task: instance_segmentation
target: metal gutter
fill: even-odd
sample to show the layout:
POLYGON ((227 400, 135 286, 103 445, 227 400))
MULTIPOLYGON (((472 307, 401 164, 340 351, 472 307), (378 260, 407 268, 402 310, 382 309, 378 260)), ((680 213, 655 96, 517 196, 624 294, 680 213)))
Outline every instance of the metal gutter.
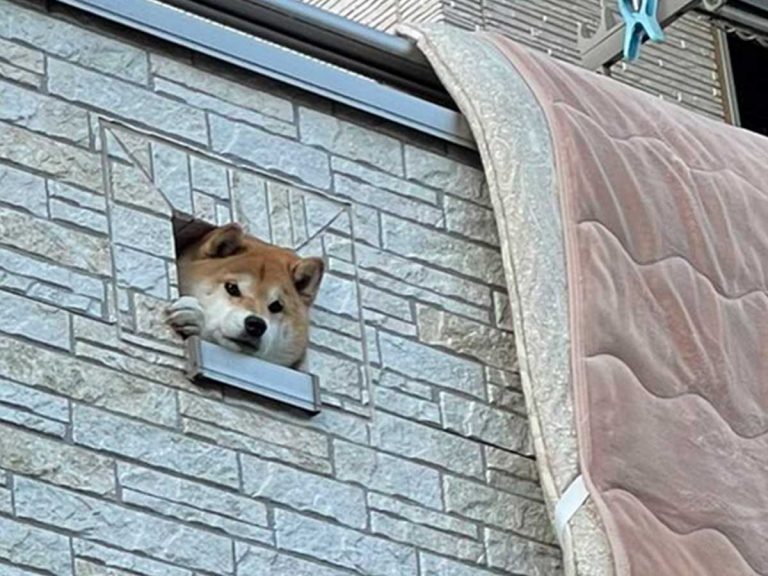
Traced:
POLYGON ((155 0, 58 0, 58 2, 84 11, 251 71, 261 74, 416 130, 468 148, 475 148, 474 140, 465 119, 456 110, 431 102, 369 78, 315 58, 155 0))
POLYGON ((167 3, 305 54, 362 74, 450 107, 455 106, 427 61, 411 40, 380 31, 297 0, 160 0, 167 3))

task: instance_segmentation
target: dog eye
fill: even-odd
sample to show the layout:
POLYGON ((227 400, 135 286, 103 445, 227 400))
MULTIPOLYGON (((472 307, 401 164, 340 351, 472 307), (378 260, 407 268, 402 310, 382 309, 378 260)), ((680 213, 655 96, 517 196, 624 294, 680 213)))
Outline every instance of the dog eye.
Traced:
POLYGON ((232 282, 226 282, 224 286, 228 294, 234 297, 238 297, 242 295, 237 284, 232 282))
POLYGON ((269 304, 268 308, 271 313, 277 313, 281 312, 284 308, 283 304, 278 300, 276 300, 269 304))

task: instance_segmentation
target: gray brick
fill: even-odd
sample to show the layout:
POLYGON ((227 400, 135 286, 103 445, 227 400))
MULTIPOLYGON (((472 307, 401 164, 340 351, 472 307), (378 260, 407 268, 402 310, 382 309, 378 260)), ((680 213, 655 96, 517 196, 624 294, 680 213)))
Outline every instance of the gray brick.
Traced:
POLYGON ((488 565, 493 568, 513 573, 524 573, 531 576, 556 576, 564 573, 560 550, 553 546, 548 546, 527 540, 517 535, 507 533, 492 529, 485 529, 485 541, 488 553, 488 565))
POLYGON ((440 425, 440 410, 437 403, 414 397, 386 387, 376 386, 374 390, 375 405, 379 408, 387 411, 415 421, 436 424, 440 425))
POLYGON ((446 220, 446 227, 448 231, 456 233, 471 239, 498 246, 499 242, 497 227, 493 211, 489 209, 470 202, 464 201, 447 194, 444 198, 444 205, 446 220))
POLYGON ((75 206, 67 202, 63 202, 56 199, 51 199, 50 204, 50 212, 52 220, 65 222, 87 230, 93 232, 101 234, 108 234, 108 225, 106 216, 102 213, 75 206))
POLYGON ((494 314, 495 322, 498 328, 512 332, 514 329, 512 310, 509 298, 506 293, 497 292, 493 291, 494 314))
POLYGON ((29 10, 10 2, 3 2, 0 6, 0 36, 20 41, 70 61, 139 83, 145 83, 148 75, 146 53, 125 43, 110 39, 102 34, 90 31, 81 25, 71 24, 44 14, 36 10, 29 10))
POLYGON ((421 576, 493 576, 493 573, 482 569, 471 567, 449 559, 430 554, 422 553, 420 556, 420 572, 421 576))
POLYGON ((4 209, 0 214, 0 236, 7 245, 36 254, 61 264, 101 275, 108 275, 110 271, 109 246, 107 239, 76 231, 42 220, 34 218, 26 214, 4 209))
POLYGON ((324 565, 297 558, 267 548, 236 543, 236 572, 238 576, 277 576, 281 575, 300 576, 347 576, 349 572, 334 569, 324 565))
POLYGON ((215 151, 240 158, 256 165, 262 169, 269 170, 297 178, 315 187, 326 189, 330 187, 330 168, 327 154, 292 140, 271 134, 248 125, 211 114, 210 119, 212 146, 215 151))
POLYGON ((180 410, 183 415, 249 436, 260 441, 273 444, 322 458, 328 458, 328 446, 326 436, 319 432, 291 424, 283 420, 273 418, 264 413, 240 408, 190 394, 184 393, 179 396, 180 410))
POLYGON ((151 58, 151 67, 154 74, 167 78, 196 91, 211 94, 217 98, 243 108, 248 109, 289 122, 293 122, 294 116, 293 105, 290 101, 250 85, 243 84, 226 79, 219 74, 215 75, 200 69, 186 65, 166 57, 153 54, 151 58))
MULTIPOLYGON (((405 282, 384 273, 373 272, 359 268, 358 273, 360 279, 368 285, 374 285, 383 290, 394 293, 400 296, 412 298, 418 301, 435 305, 455 313, 472 318, 484 318, 488 316, 488 311, 472 304, 468 304, 458 299, 444 296, 415 284, 405 282)), ((337 261, 329 258, 329 267, 331 271, 335 271, 337 261)), ((391 268, 390 275, 396 270, 400 268, 391 268)), ((401 259, 405 262, 409 260, 401 259)))
POLYGON ((113 495, 115 490, 114 471, 114 463, 111 458, 68 445, 45 437, 0 424, 0 467, 11 471, 45 480, 60 485, 101 495, 113 495))
POLYGON ((403 376, 389 371, 384 368, 379 375, 373 378, 379 386, 393 389, 401 391, 413 396, 421 397, 430 401, 433 397, 433 387, 429 385, 414 381, 403 376))
POLYGON ((444 347, 463 355, 472 357, 485 364, 509 370, 514 369, 517 365, 516 349, 514 336, 510 333, 429 307, 417 305, 417 322, 420 340, 428 344, 444 347))
POLYGON ((550 522, 544 504, 536 501, 500 491, 481 484, 454 477, 446 476, 444 480, 444 492, 447 511, 529 537, 539 541, 554 544, 555 540, 550 522))
POLYGON ((317 111, 301 107, 299 111, 300 130, 302 142, 315 146, 321 147, 329 151, 352 159, 361 161, 395 174, 403 175, 403 165, 401 144, 397 139, 317 111))
POLYGON ((68 313, 60 309, 44 304, 7 292, 1 292, 2 302, 0 306, 0 330, 10 334, 18 335, 66 350, 70 349, 70 322, 68 313))
POLYGON ((172 208, 183 213, 192 214, 191 184, 189 159, 186 153, 174 147, 152 142, 151 147, 154 184, 164 196, 172 208))
POLYGON ((62 529, 86 536, 91 540, 115 546, 128 551, 135 551, 157 558, 185 566, 218 573, 233 573, 232 543, 225 538, 175 522, 161 519, 111 503, 23 478, 17 478, 15 485, 15 501, 18 516, 57 526, 62 529))
POLYGON ((113 198, 122 203, 132 205, 164 215, 170 216, 171 212, 170 206, 164 197, 157 189, 140 168, 134 165, 129 166, 113 161, 110 165, 110 184, 113 198))
POLYGON ((134 317, 136 325, 136 331, 138 335, 178 347, 180 347, 180 340, 178 336, 169 326, 165 319, 164 313, 168 305, 168 300, 159 298, 139 292, 133 294, 134 312, 134 317))
POLYGON ((122 246, 114 246, 115 267, 116 265, 115 277, 120 287, 131 287, 156 297, 167 299, 168 293, 167 260, 160 258, 122 246))
POLYGON ((44 179, 29 173, 7 166, 0 164, 0 202, 8 204, 22 208, 38 216, 47 217, 45 182, 44 179))
POLYGON ((117 570, 126 569, 132 574, 137 573, 148 576, 192 576, 192 571, 145 557, 136 555, 77 538, 73 538, 73 549, 76 557, 95 560, 98 565, 107 569, 117 570))
POLYGON ((364 492, 359 488, 317 475, 302 471, 280 464, 242 455, 241 459, 243 478, 243 491, 249 495, 280 503, 300 511, 309 511, 332 518, 355 528, 365 528, 367 520, 364 492))
POLYGON ((401 319, 407 322, 413 322, 414 319, 411 307, 411 302, 404 298, 390 294, 371 286, 363 285, 361 288, 362 304, 366 308, 378 311, 393 317, 401 319))
POLYGON ((519 367, 517 362, 509 371, 486 367, 487 379, 489 383, 506 389, 522 391, 522 386, 520 378, 519 367))
POLYGON ((427 467, 393 456, 381 453, 369 448, 337 440, 334 443, 334 459, 337 477, 342 480, 357 482, 367 488, 394 495, 434 508, 441 508, 440 481, 438 472, 427 467))
POLYGON ((195 219, 207 222, 214 222, 216 219, 216 200, 210 196, 196 192, 193 192, 192 198, 193 206, 193 214, 195 219))
POLYGON ((206 526, 210 529, 217 529, 229 535, 243 539, 271 544, 273 539, 271 530, 215 514, 198 508, 194 506, 189 506, 170 501, 141 492, 125 488, 121 492, 122 502, 175 519, 206 526))
POLYGON ((486 463, 488 468, 492 470, 496 470, 538 483, 539 481, 535 459, 528 458, 497 448, 485 446, 486 463))
POLYGON ((318 309, 311 310, 311 320, 312 326, 318 326, 356 338, 360 338, 362 333, 359 321, 352 320, 318 309))
POLYGON ((331 312, 344 316, 355 318, 359 318, 358 294, 355 282, 332 273, 328 273, 323 278, 321 288, 315 301, 315 305, 331 312))
POLYGON ((185 389, 192 389, 194 385, 187 380, 184 375, 186 366, 184 361, 143 350, 138 347, 134 347, 124 341, 117 344, 119 351, 112 348, 113 344, 106 342, 98 342, 96 346, 85 342, 77 341, 75 345, 75 356, 87 358, 114 370, 137 376, 143 379, 159 382, 165 385, 185 389))
POLYGON ((70 293, 60 288, 43 283, 38 283, 33 285, 25 292, 29 297, 52 304, 57 307, 70 310, 80 314, 102 317, 102 303, 79 295, 70 293))
POLYGON ((282 510, 275 510, 275 525, 278 547, 311 556, 355 571, 359 573, 380 576, 413 576, 417 575, 416 554, 412 548, 331 524, 282 510))
POLYGON ((89 145, 89 135, 88 116, 85 111, 72 105, 39 93, 19 87, 9 83, 0 82, 0 101, 4 102, 0 110, 0 119, 36 132, 41 132, 45 134, 67 140, 79 145, 89 145))
POLYGON ((544 498, 541 485, 537 482, 526 480, 495 470, 488 470, 486 474, 486 478, 489 485, 493 487, 507 492, 543 502, 544 498))
POLYGON ((527 416, 527 412, 524 395, 519 389, 502 388, 502 387, 489 383, 487 387, 488 395, 488 402, 490 406, 496 407, 505 410, 515 412, 523 416, 527 416))
POLYGON ((64 200, 75 206, 102 213, 106 211, 106 201, 103 195, 84 190, 56 181, 48 181, 48 191, 51 197, 64 200))
POLYGON ((357 245, 356 252, 359 267, 394 276, 400 280, 418 287, 427 289, 446 296, 455 297, 472 303, 476 306, 489 307, 491 303, 490 292, 487 286, 427 267, 417 262, 391 253, 362 245, 357 245))
POLYGON ((415 325, 397 319, 381 313, 366 309, 364 313, 366 325, 397 333, 404 336, 413 337, 417 336, 417 331, 415 325))
POLYGON ((112 223, 112 238, 115 243, 141 250, 160 257, 174 258, 175 254, 174 249, 173 231, 170 221, 122 206, 116 205, 112 209, 111 217, 112 223))
POLYGON ((61 438, 66 435, 66 426, 60 422, 53 420, 0 404, 0 421, 11 423, 26 428, 61 438))
POLYGON ((45 70, 44 65, 44 54, 38 50, 23 46, 17 43, 0 39, 0 58, 21 67, 38 74, 44 74, 45 70))
POLYGON ((111 115, 122 117, 165 132, 203 144, 207 143, 207 137, 204 113, 188 106, 159 96, 146 89, 55 59, 48 59, 48 84, 49 92, 70 101, 82 103, 107 112, 111 115))
POLYGON ((12 491, 6 488, 0 488, 0 513, 10 516, 12 516, 13 512, 12 491))
POLYGON ((517 414, 505 412, 489 407, 483 403, 471 401, 454 395, 440 392, 440 403, 443 420, 443 425, 446 429, 454 431, 466 436, 478 439, 484 442, 526 455, 532 455, 532 448, 530 444, 528 422, 526 417, 517 414))
POLYGON ((311 340, 313 345, 322 347, 329 350, 337 352, 354 360, 358 361, 362 361, 363 348, 362 341, 358 338, 354 338, 346 336, 334 331, 326 330, 320 327, 314 327, 311 332, 311 340))
POLYGON ((476 539, 478 538, 478 528, 476 524, 438 512, 403 502, 398 499, 371 492, 367 495, 370 509, 386 512, 414 523, 432 527, 436 529, 476 539))
POLYGON ((404 196, 408 196, 420 201, 435 205, 438 205, 438 196, 436 191, 401 178, 395 177, 391 175, 339 157, 332 157, 331 166, 333 171, 351 176, 378 188, 391 191, 404 196))
POLYGON ((383 247, 406 258, 424 261, 425 263, 475 278, 485 283, 504 286, 504 277, 501 256, 497 250, 462 240, 390 215, 382 215, 383 247))
POLYGON ((273 243, 283 246, 294 246, 293 233, 294 224, 292 220, 291 204, 297 201, 296 191, 293 187, 270 180, 267 184, 268 214, 271 225, 271 239, 273 243))
POLYGON ((100 160, 97 155, 81 148, 49 138, 23 128, 0 122, 0 160, 5 160, 24 167, 43 172, 53 178, 95 190, 101 190, 102 180, 100 160))
POLYGON ((238 222, 241 222, 248 232, 267 241, 271 241, 271 230, 269 215, 269 207, 266 194, 266 179, 244 171, 239 170, 233 172, 232 181, 232 188, 233 206, 238 222))
POLYGON ((393 371, 397 371, 419 380, 423 380, 447 388, 455 389, 480 398, 484 397, 484 390, 482 370, 480 365, 464 359, 456 357, 422 344, 401 338, 381 331, 379 338, 383 367, 393 371))
POLYGON ((196 482, 185 480, 142 467, 124 463, 118 463, 118 478, 122 487, 180 504, 209 512, 216 515, 250 525, 266 527, 268 523, 266 507, 259 502, 219 489, 196 482))
POLYGON ((460 163, 452 159, 408 145, 405 145, 405 163, 407 177, 440 190, 477 202, 488 205, 489 201, 487 190, 483 187, 484 176, 481 170, 460 163))
POLYGON ((309 349, 304 360, 308 372, 318 376, 319 386, 323 390, 344 396, 361 402, 363 389, 362 374, 362 366, 356 363, 315 349, 309 349))
POLYGON ((39 91, 42 88, 44 80, 43 76, 29 71, 23 68, 1 61, 0 62, 0 77, 32 88, 39 91))
POLYGON ((224 429, 220 425, 209 424, 186 418, 182 420, 182 428, 185 433, 192 436, 206 439, 218 445, 267 458, 273 459, 292 464, 311 471, 328 474, 332 471, 330 461, 326 458, 312 455, 305 452, 271 444, 243 434, 224 429))
POLYGON ((69 408, 67 399, 50 394, 0 378, 0 402, 17 406, 44 417, 65 423, 69 422, 69 408))
POLYGON ((344 175, 335 175, 333 179, 335 196, 339 196, 361 204, 368 205, 386 212, 392 213, 408 219, 440 228, 444 228, 444 217, 441 210, 429 204, 412 200, 354 180, 344 175))
POLYGON ((408 521, 399 519, 383 514, 372 512, 371 517, 371 528, 373 533, 380 534, 401 542, 449 556, 472 562, 481 563, 485 560, 485 552, 483 546, 480 542, 463 537, 448 534, 423 525, 415 524, 408 521))
POLYGON ((482 475, 482 461, 479 445, 443 431, 380 412, 375 412, 375 425, 372 432, 372 444, 379 448, 409 458, 416 459, 441 466, 449 470, 453 470, 462 474, 479 477, 482 475))
POLYGON ((79 559, 75 559, 74 564, 76 576, 133 576, 129 572, 113 568, 108 568, 98 564, 85 560, 79 559))
POLYGON ((99 450, 105 450, 126 456, 152 465, 216 483, 235 487, 239 485, 238 470, 235 453, 229 450, 201 442, 173 432, 115 416, 111 414, 85 406, 76 406, 73 412, 74 442, 99 450))
MULTIPOLYGON (((262 128, 272 133, 293 138, 297 137, 297 129, 295 125, 230 103, 196 90, 191 90, 179 84, 160 78, 156 78, 154 84, 155 90, 159 93, 171 96, 181 100, 194 107, 205 110, 262 128)), ((209 82, 215 85, 221 81, 219 77, 210 77, 209 82)))
POLYGON ((309 194, 304 196, 304 200, 308 233, 311 235, 319 234, 324 229, 338 230, 347 235, 351 234, 348 208, 337 203, 329 201, 328 199, 309 194))
POLYGON ((54 574, 64 576, 72 574, 69 542, 66 537, 7 518, 0 516, 0 559, 50 572, 54 574))
POLYGON ((75 399, 147 420, 169 425, 176 423, 176 406, 173 391, 127 374, 104 368, 10 338, 0 337, 0 373, 26 385, 51 390, 75 399))
POLYGON ((149 151, 150 143, 149 137, 144 134, 112 124, 103 123, 101 117, 98 113, 90 112, 91 122, 91 131, 94 135, 94 147, 97 151, 101 151, 102 146, 100 133, 103 128, 107 151, 112 159, 119 159, 127 163, 142 167, 147 173, 151 172, 151 164, 149 151))
MULTIPOLYGON (((223 200, 229 200, 230 196, 229 191, 227 169, 226 165, 220 163, 207 160, 195 155, 190 155, 190 160, 192 184, 194 189, 205 193, 216 198, 223 200)), ((244 173, 241 171, 232 171, 235 178, 244 173)))

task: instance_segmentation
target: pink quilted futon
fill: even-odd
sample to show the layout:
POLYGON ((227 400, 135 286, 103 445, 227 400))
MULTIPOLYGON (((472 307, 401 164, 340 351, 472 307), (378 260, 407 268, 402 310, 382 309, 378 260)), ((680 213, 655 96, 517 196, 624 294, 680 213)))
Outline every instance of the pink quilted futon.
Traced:
POLYGON ((567 65, 498 37, 430 28, 412 32, 468 119, 483 157, 503 244, 508 284, 515 305, 518 348, 542 480, 552 511, 576 477, 582 476, 590 498, 560 531, 568 573, 695 576, 768 575, 768 201, 768 139, 708 119, 593 73, 567 65))

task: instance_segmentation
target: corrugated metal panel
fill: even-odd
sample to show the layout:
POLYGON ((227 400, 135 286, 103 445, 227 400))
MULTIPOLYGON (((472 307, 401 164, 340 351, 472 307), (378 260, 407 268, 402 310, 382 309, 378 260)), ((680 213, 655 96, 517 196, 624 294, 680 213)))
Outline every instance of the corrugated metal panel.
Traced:
MULTIPOLYGON (((360 21, 374 21, 373 13, 396 15, 399 21, 422 22, 442 19, 465 29, 485 29, 504 34, 535 49, 544 51, 560 59, 575 63, 581 61, 577 44, 577 23, 584 23, 588 29, 594 29, 599 21, 600 0, 433 0, 420 2, 416 0, 358 0, 352 3, 358 8, 356 17, 351 10, 343 11, 341 0, 306 0, 316 5, 360 21)), ((611 69, 612 76, 618 80, 712 117, 723 119, 725 114, 715 57, 715 42, 711 23, 703 16, 691 12, 667 28, 667 41, 660 45, 645 45, 639 62, 628 65, 621 63, 611 69)), ((388 30, 392 25, 391 19, 377 21, 377 28, 388 30)))

